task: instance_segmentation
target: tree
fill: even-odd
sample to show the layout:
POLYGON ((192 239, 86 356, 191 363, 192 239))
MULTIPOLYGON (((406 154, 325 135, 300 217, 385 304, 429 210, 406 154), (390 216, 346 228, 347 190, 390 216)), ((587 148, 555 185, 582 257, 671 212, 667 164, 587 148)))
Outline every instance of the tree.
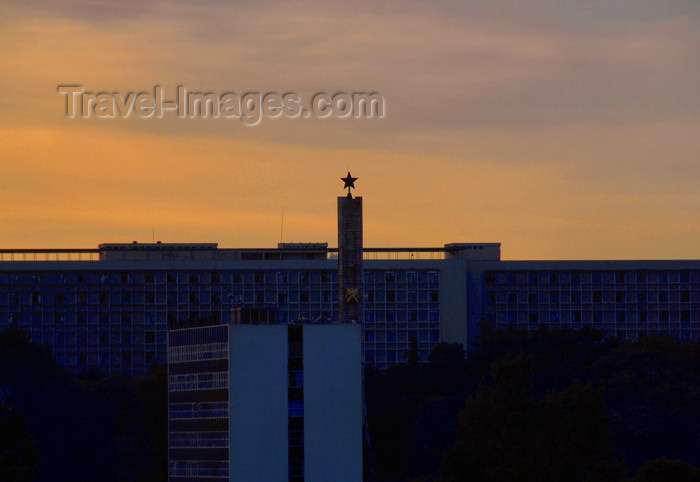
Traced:
POLYGON ((21 413, 4 404, 0 404, 0 480, 7 481, 32 481, 35 469, 39 461, 38 452, 34 441, 28 431, 26 420, 21 413))
POLYGON ((457 439, 454 447, 444 455, 441 469, 442 481, 510 481, 514 480, 569 481, 583 480, 595 472, 597 466, 610 457, 613 449, 612 434, 608 427, 604 412, 604 404, 600 392, 588 385, 584 386, 577 383, 561 391, 551 392, 542 400, 534 396, 531 378, 533 367, 532 357, 521 355, 515 357, 508 356, 493 364, 491 370, 492 384, 483 383, 475 395, 468 398, 460 416, 457 439))
POLYGON ((640 468, 630 482, 697 482, 700 478, 700 468, 689 464, 681 460, 669 460, 661 458, 647 461, 644 466, 640 468))

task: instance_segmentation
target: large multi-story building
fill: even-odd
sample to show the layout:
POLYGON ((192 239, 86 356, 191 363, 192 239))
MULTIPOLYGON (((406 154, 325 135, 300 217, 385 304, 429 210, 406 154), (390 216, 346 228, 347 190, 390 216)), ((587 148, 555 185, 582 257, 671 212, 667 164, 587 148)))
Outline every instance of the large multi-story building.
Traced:
MULTIPOLYGON (((22 327, 35 342, 49 344, 62 364, 77 372, 95 368, 107 373, 145 374, 153 362, 166 363, 167 328, 184 326, 191 320, 227 321, 232 309, 239 308, 242 323, 288 323, 295 320, 339 321, 337 251, 322 244, 284 244, 275 249, 220 249, 215 245, 153 244, 105 244, 94 250, 4 250, 0 255, 0 326, 22 327)), ((627 339, 662 333, 685 339, 700 340, 700 260, 648 261, 501 261, 499 244, 449 244, 439 248, 364 248, 361 296, 365 362, 385 367, 406 361, 413 336, 417 339, 422 360, 439 341, 469 345, 483 321, 501 327, 535 328, 540 325, 575 328, 592 326, 627 339)))

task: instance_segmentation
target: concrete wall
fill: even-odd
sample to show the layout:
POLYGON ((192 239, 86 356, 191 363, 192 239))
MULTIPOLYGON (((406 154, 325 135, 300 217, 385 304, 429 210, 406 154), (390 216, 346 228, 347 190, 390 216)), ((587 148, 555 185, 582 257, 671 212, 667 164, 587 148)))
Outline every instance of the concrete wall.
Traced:
POLYGON ((321 481, 352 482, 362 481, 362 415, 361 326, 349 324, 337 325, 308 325, 304 327, 303 343, 304 357, 304 395, 305 481, 310 482, 321 481))
POLYGON ((287 399, 288 383, 287 364, 288 354, 286 325, 229 325, 230 369, 229 411, 230 417, 230 481, 277 480, 288 480, 288 403, 287 399))
POLYGON ((467 270, 465 262, 457 260, 442 263, 440 271, 440 306, 441 328, 441 341, 448 343, 460 343, 466 351, 468 344, 468 319, 467 310, 468 306, 467 289, 467 270))

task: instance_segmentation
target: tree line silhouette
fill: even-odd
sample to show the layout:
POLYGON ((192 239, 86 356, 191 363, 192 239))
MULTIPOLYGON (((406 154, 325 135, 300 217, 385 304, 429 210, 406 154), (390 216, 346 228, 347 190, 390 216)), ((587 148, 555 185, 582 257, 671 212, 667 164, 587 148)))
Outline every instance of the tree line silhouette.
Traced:
MULTIPOLYGON (((461 345, 439 344, 431 353, 428 363, 419 363, 415 342, 407 364, 382 372, 368 365, 365 376, 370 442, 366 454, 378 481, 597 481, 700 481, 700 343, 657 337, 624 343, 593 330, 496 331, 484 325, 466 360, 461 345)), ((58 364, 47 346, 34 345, 25 333, 12 328, 0 333, 0 480, 167 480, 167 375, 165 367, 154 365, 152 375, 132 379, 89 372, 74 376, 58 364)))

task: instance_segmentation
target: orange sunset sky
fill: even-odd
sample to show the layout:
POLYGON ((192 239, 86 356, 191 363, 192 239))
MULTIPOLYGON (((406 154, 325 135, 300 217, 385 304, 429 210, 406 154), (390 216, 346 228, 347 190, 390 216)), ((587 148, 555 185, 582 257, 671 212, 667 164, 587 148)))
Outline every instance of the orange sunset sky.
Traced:
POLYGON ((501 242, 503 259, 583 259, 700 258, 700 2, 692 0, 530 0, 303 2, 160 1, 0 0, 0 248, 92 248, 103 242, 151 242, 153 237, 164 242, 218 242, 221 247, 274 247, 280 240, 280 220, 284 209, 284 242, 337 242, 336 197, 343 194, 341 178, 349 170, 358 178, 356 194, 364 197, 365 247, 438 246, 451 242, 501 242), (314 92, 378 91, 387 99, 384 119, 265 119, 253 128, 232 119, 129 119, 66 118, 64 98, 56 90, 61 84, 78 84, 93 92, 148 92, 158 83, 172 99, 179 84, 194 92, 296 92, 306 99, 314 92))

